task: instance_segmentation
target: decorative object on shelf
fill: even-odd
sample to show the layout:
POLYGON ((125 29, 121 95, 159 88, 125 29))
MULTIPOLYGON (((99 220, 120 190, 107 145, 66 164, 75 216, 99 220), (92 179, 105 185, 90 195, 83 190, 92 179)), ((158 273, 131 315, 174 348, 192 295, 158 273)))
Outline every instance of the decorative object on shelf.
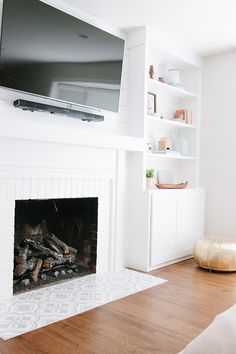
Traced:
POLYGON ((192 125, 192 111, 190 110, 186 110, 186 123, 192 125))
POLYGON ((148 92, 147 97, 147 113, 151 115, 157 113, 157 97, 156 93, 150 92, 148 92))
POLYGON ((175 116, 175 120, 176 120, 180 122, 186 123, 186 110, 184 109, 178 109, 177 111, 176 109, 175 116))
POLYGON ((169 68, 170 70, 170 65, 168 63, 164 62, 163 62, 159 64, 158 67, 159 81, 164 82, 162 83, 166 83, 167 82, 168 72, 169 68), (162 80, 159 79, 161 78, 162 80))
POLYGON ((158 81, 164 83, 165 83, 165 81, 163 77, 159 77, 158 81))
POLYGON ((181 122, 192 125, 192 111, 187 109, 178 109, 177 111, 176 109, 175 116, 175 121, 181 122))
POLYGON ((154 178, 155 170, 153 169, 147 169, 146 172, 146 178, 154 178))
POLYGON ((149 142, 147 142, 146 145, 147 146, 147 150, 148 152, 152 152, 152 144, 149 142))
POLYGON ((183 182, 185 183, 173 184, 155 184, 157 188, 162 189, 185 189, 187 187, 188 183, 189 182, 183 182))
POLYGON ((155 170, 153 169, 149 169, 147 170, 146 171, 146 189, 151 190, 149 189, 154 189, 154 180, 155 170))
POLYGON ((170 138, 168 137, 163 137, 158 141, 157 146, 157 151, 162 151, 171 150, 172 148, 172 142, 170 138))
POLYGON ((152 65, 150 65, 149 74, 150 78, 153 79, 154 79, 154 66, 152 65))
POLYGON ((180 81, 180 71, 174 68, 170 69, 169 68, 167 75, 167 80, 168 84, 173 85, 179 85, 180 81))
POLYGON ((173 173, 172 171, 164 170, 159 170, 161 171, 157 171, 157 178, 158 184, 173 184, 174 182, 173 173))

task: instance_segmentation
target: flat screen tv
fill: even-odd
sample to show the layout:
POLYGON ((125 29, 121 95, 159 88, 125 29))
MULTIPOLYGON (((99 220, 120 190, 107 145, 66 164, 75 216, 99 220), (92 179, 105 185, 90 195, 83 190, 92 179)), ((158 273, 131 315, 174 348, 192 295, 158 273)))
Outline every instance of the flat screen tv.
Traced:
POLYGON ((0 86, 30 94, 92 108, 116 112, 118 111, 122 68, 124 45, 124 40, 38 0, 4 0, 2 12, 1 42, 0 53, 0 86))

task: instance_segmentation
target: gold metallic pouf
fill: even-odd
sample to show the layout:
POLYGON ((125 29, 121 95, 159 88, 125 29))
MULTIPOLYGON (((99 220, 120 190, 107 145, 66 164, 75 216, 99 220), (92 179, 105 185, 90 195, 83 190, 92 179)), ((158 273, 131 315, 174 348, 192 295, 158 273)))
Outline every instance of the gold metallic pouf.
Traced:
POLYGON ((226 272, 232 271, 236 271, 236 242, 229 238, 219 237, 205 237, 205 238, 198 240, 194 248, 194 257, 196 262, 200 267, 208 269, 226 272))

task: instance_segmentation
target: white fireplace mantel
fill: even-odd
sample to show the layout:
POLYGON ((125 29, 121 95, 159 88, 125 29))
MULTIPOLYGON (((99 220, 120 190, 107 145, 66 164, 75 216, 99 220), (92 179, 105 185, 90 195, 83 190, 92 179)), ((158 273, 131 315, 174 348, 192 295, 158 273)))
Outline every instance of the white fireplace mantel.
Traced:
POLYGON ((145 151, 145 143, 144 139, 123 135, 105 133, 81 129, 76 129, 69 127, 64 127, 59 125, 44 125, 31 121, 24 121, 15 119, 13 124, 6 119, 0 121, 0 138, 9 139, 16 139, 34 141, 54 143, 76 145, 101 148, 139 152, 145 151))

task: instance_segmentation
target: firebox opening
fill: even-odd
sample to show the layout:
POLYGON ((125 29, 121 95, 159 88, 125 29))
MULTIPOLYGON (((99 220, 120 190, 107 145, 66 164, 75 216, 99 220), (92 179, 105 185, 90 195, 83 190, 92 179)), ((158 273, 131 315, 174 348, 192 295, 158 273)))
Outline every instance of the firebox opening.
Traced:
POLYGON ((20 200, 15 202, 15 228, 13 290, 14 294, 25 291, 48 285, 51 283, 82 276, 96 272, 97 244, 98 198, 79 198, 77 199, 58 199, 36 200, 20 200))

